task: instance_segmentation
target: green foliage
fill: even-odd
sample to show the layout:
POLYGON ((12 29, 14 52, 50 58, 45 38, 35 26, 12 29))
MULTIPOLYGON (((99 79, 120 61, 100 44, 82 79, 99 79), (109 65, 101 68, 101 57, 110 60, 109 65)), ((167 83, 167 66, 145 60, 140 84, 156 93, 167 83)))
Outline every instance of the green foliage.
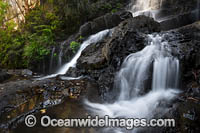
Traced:
POLYGON ((35 33, 39 36, 41 35, 45 36, 49 36, 50 42, 51 44, 53 39, 54 41, 58 35, 59 36, 62 29, 62 20, 57 16, 55 12, 48 12, 42 9, 42 7, 38 7, 34 9, 26 15, 26 22, 23 26, 23 28, 27 31, 32 32, 30 33, 35 33))
POLYGON ((23 50, 25 39, 23 36, 16 35, 15 37, 13 36, 9 38, 13 38, 13 40, 5 41, 5 42, 0 44, 0 61, 1 59, 0 65, 1 67, 14 68, 22 68, 23 66, 21 56, 23 54, 23 50))
POLYGON ((3 21, 5 17, 6 11, 7 13, 8 4, 2 0, 0 0, 0 28, 3 24, 3 21))
POLYGON ((13 68, 17 66, 21 66, 20 61, 19 63, 20 57, 22 52, 20 48, 22 47, 24 41, 23 36, 17 36, 17 33, 16 35, 15 31, 16 23, 15 25, 14 21, 9 21, 5 22, 5 16, 8 8, 8 4, 2 0, 0 0, 0 58, 1 62, 0 63, 0 67, 6 66, 5 67, 13 68), (15 32, 15 35, 14 34, 15 32), (17 51, 19 52, 16 52, 17 51))
POLYGON ((83 36, 79 36, 78 40, 80 41, 83 40, 83 36))
POLYGON ((56 1, 58 7, 64 7, 62 8, 58 8, 58 14, 62 14, 63 19, 64 23, 64 27, 65 31, 64 32, 68 35, 75 33, 79 28, 81 24, 82 24, 87 21, 91 11, 90 6, 89 0, 64 0, 60 1, 56 1))
POLYGON ((112 9, 112 5, 109 3, 105 3, 107 4, 104 4, 101 8, 105 10, 111 10, 112 9))
POLYGON ((116 9, 113 9, 112 8, 111 13, 115 13, 119 10, 116 9))
POLYGON ((49 46, 54 44, 55 43, 56 31, 57 31, 60 24, 58 17, 54 14, 56 13, 49 12, 45 13, 42 9, 38 8, 37 8, 33 10, 26 16, 26 23, 21 25, 20 28, 22 28, 22 32, 17 32, 13 29, 17 26, 16 25, 15 23, 11 21, 4 23, 4 26, 0 28, 0 37, 1 35, 0 42, 0 67, 15 68, 20 68, 27 67, 34 63, 36 64, 41 62, 50 52, 48 48, 49 46))
POLYGON ((72 41, 70 44, 70 48, 72 49, 74 53, 79 49, 80 45, 81 44, 75 41, 72 41))
POLYGON ((44 46, 40 44, 36 41, 31 42, 29 45, 27 45, 25 46, 24 51, 24 60, 26 60, 24 65, 28 66, 33 63, 37 62, 44 59, 45 57, 46 56, 50 54, 50 50, 45 48, 44 46))
MULTIPOLYGON (((112 12, 112 13, 116 12, 122 8, 124 1, 122 0, 105 1, 97 0, 47 0, 41 1, 41 5, 29 10, 25 17, 25 23, 21 23, 18 30, 15 29, 16 25, 14 21, 5 22, 5 16, 9 5, 2 0, 0 0, 0 67, 13 68, 26 68, 32 65, 38 65, 42 63, 50 54, 50 50, 49 48, 53 45, 55 45, 57 40, 62 40, 66 39, 69 35, 73 34, 78 31, 79 27, 84 23, 105 14, 105 13, 112 12)), ((74 53, 77 51, 80 46, 80 42, 82 42, 83 38, 81 35, 77 40, 70 43, 70 47, 74 53)), ((58 56, 55 53, 54 56, 58 56)))

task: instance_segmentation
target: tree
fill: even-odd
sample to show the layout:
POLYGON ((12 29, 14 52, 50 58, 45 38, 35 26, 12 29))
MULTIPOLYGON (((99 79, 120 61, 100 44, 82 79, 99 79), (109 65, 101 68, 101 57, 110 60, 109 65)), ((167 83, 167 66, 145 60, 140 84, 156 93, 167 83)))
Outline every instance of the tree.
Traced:
POLYGON ((2 0, 0 0, 0 28, 2 28, 5 18, 6 12, 7 12, 8 4, 6 3, 2 0))

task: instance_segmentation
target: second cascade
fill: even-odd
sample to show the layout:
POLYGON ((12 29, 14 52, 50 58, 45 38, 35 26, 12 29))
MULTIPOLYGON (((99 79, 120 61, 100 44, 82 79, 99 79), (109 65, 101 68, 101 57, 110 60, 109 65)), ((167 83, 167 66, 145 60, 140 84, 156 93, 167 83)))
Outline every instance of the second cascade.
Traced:
MULTIPOLYGON (((176 97, 178 92, 179 72, 179 60, 175 57, 172 56, 172 51, 168 41, 164 39, 164 35, 154 34, 152 35, 148 35, 148 45, 142 50, 136 53, 131 54, 125 58, 120 70, 115 78, 116 78, 114 85, 120 88, 120 93, 118 97, 114 103, 108 103, 102 104, 96 103, 92 103, 86 100, 85 102, 88 108, 94 115, 99 115, 101 118, 107 115, 112 118, 145 118, 149 119, 154 118, 157 114, 162 115, 167 111, 167 107, 163 106, 160 106, 161 101, 164 102, 169 102, 176 97), (149 85, 149 81, 151 81, 149 85), (150 88, 149 90, 146 88, 150 88)), ((126 129, 104 129, 107 130, 115 130, 115 132, 122 132, 126 129)), ((131 132, 136 132, 141 129, 137 128, 132 130, 131 132)))

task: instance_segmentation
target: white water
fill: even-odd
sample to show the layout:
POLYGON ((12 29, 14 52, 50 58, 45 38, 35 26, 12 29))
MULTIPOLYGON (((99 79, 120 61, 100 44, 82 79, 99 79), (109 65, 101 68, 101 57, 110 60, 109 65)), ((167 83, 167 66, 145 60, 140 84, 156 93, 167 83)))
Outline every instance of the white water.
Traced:
POLYGON ((59 52, 60 50, 58 58, 58 67, 61 67, 62 65, 62 58, 63 54, 64 44, 66 44, 66 41, 63 41, 61 44, 60 48, 59 52))
POLYGON ((82 78, 84 76, 74 77, 69 77, 61 76, 60 79, 65 80, 77 80, 82 78))
MULTIPOLYGON (((69 69, 69 68, 73 67, 77 67, 76 66, 77 61, 81 55, 82 51, 91 44, 96 43, 100 41, 105 37, 112 31, 108 29, 103 31, 102 31, 90 36, 87 40, 82 43, 78 51, 74 57, 73 56, 72 60, 63 65, 58 71, 57 73, 50 75, 37 79, 37 80, 41 80, 49 78, 51 78, 55 77, 59 75, 63 75, 66 74, 69 69)), ((70 80, 72 78, 71 76, 70 80)))
MULTIPOLYGON (((86 100, 86 105, 88 105, 88 109, 92 111, 95 114, 102 116, 108 115, 113 118, 145 118, 149 119, 153 117, 156 111, 160 115, 166 111, 166 108, 159 108, 159 104, 162 100, 168 102, 173 99, 178 91, 175 89, 178 87, 179 71, 179 61, 171 55, 171 49, 167 41, 163 40, 162 35, 149 35, 149 44, 142 50, 136 53, 129 55, 124 61, 121 69, 117 75, 115 85, 119 86, 121 90, 119 97, 113 104, 104 104, 92 103, 86 100), (152 82, 152 89, 146 94, 142 96, 138 94, 145 89, 145 86, 150 86, 143 81, 149 80, 149 76, 153 77, 152 82), (153 67, 153 73, 151 68, 151 67, 153 67)), ((123 129, 116 129, 116 132, 123 132, 123 129)), ((136 128, 131 132, 137 132, 136 128)))
POLYGON ((128 9, 132 12, 133 16, 133 17, 141 15, 145 15, 151 17, 155 19, 156 18, 156 14, 159 13, 159 9, 161 8, 162 4, 162 0, 132 0, 131 4, 130 5, 130 9, 128 9))
POLYGON ((55 48, 54 46, 51 53, 50 64, 50 69, 48 70, 52 71, 54 58, 55 48))
POLYGON ((69 69, 71 67, 75 67, 78 59, 81 55, 82 51, 88 46, 93 43, 96 43, 103 39, 107 34, 108 36, 108 34, 110 30, 106 30, 102 31, 94 35, 90 36, 87 40, 82 43, 80 48, 74 57, 70 62, 65 64, 57 73, 57 74, 62 75, 66 73, 69 69))

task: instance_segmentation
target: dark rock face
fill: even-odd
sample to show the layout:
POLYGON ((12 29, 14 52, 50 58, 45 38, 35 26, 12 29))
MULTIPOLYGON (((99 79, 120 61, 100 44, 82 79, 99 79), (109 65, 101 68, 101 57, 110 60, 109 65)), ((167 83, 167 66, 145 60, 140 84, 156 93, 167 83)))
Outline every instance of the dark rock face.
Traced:
POLYGON ((95 69, 100 69, 104 67, 105 67, 107 61, 105 56, 103 55, 102 50, 102 49, 104 45, 105 41, 103 41, 97 44, 92 44, 86 48, 83 52, 81 57, 79 58, 78 63, 78 67, 81 68, 94 70, 95 69))
POLYGON ((132 16, 130 12, 124 11, 120 11, 122 12, 113 13, 109 13, 103 16, 97 18, 90 22, 88 22, 81 26, 79 31, 80 35, 85 37, 86 36, 90 36, 88 35, 94 34, 102 30, 106 29, 110 29, 118 25, 118 24, 126 19, 131 18, 132 16))
POLYGON ((170 16, 169 18, 165 18, 167 19, 160 22, 162 30, 168 30, 177 28, 183 26, 194 23, 195 21, 199 19, 199 17, 197 15, 199 11, 200 10, 195 10, 193 11, 184 13, 176 15, 170 16))
POLYGON ((187 88, 192 85, 192 86, 196 86, 200 85, 199 82, 199 77, 200 67, 199 62, 200 40, 200 22, 196 22, 196 23, 180 28, 176 30, 175 31, 181 34, 179 37, 178 42, 179 40, 178 44, 179 58, 181 63, 182 69, 182 81, 184 87, 187 88), (192 84, 191 85, 191 81, 193 81, 196 83, 192 84))

